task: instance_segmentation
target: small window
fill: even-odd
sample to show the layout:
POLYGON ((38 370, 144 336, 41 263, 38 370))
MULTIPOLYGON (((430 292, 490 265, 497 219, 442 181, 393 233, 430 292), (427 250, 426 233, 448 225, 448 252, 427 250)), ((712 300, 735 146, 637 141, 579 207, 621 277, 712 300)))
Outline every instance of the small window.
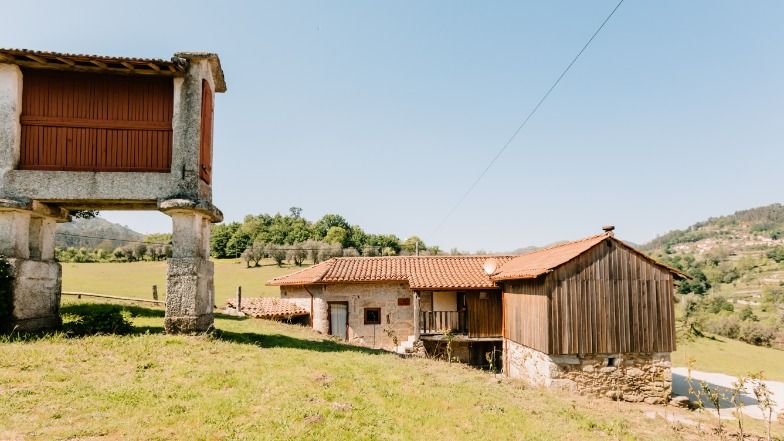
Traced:
POLYGON ((487 300, 488 298, 488 292, 483 291, 479 293, 479 299, 482 300, 487 300))
POLYGON ((607 366, 610 367, 617 367, 617 359, 614 357, 608 357, 607 360, 607 366))
POLYGON ((377 325, 381 324, 381 308, 364 308, 364 325, 377 325))

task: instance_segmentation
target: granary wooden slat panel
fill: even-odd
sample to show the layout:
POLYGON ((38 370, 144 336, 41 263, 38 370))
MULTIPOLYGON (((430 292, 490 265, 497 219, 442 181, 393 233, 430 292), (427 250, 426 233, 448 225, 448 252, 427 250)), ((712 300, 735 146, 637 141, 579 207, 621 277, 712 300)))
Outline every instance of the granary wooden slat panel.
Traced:
POLYGON ((19 168, 41 170, 169 172, 171 167, 173 98, 173 81, 168 77, 138 77, 23 69, 22 129, 22 139, 19 168))

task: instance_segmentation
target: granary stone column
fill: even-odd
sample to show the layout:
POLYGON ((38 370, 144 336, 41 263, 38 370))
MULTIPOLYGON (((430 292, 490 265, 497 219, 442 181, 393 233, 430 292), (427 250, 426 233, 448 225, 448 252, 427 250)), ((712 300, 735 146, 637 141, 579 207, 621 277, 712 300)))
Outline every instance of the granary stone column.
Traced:
POLYGON ((61 288, 61 265, 54 260, 54 241, 56 222, 68 219, 67 213, 35 202, 23 202, 11 200, 0 200, 0 254, 8 259, 13 271, 12 293, 13 299, 12 323, 11 328, 24 331, 54 328, 60 325, 59 311, 61 288))
POLYGON ((209 259, 210 223, 222 220, 222 214, 210 204, 183 200, 169 200, 160 204, 160 209, 172 218, 173 225, 172 246, 172 257, 168 260, 165 329, 167 333, 195 333, 207 331, 213 326, 214 286, 214 265, 209 259))

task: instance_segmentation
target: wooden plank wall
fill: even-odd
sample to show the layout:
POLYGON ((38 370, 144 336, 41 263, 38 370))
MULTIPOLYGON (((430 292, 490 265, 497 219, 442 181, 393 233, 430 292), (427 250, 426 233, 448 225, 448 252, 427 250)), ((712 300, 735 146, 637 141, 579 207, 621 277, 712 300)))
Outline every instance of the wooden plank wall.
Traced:
POLYGON ((172 78, 125 76, 23 69, 22 136, 19 168, 42 170, 171 172, 172 147, 173 83, 172 78))
POLYGON ((487 292, 487 299, 480 299, 480 292, 466 292, 467 324, 467 329, 468 337, 500 337, 502 334, 502 314, 501 293, 498 291, 493 291, 487 292))
POLYGON ((534 280, 527 280, 509 281, 503 283, 504 295, 505 335, 509 339, 542 352, 549 353, 549 304, 548 289, 545 284, 545 278, 534 280))
POLYGON ((619 353, 633 353, 666 352, 675 350, 675 328, 673 302, 673 278, 670 272, 657 266, 623 246, 608 240, 600 244, 546 276, 546 283, 552 284, 549 346, 552 354, 619 353))
POLYGON ((211 182, 212 160, 213 124, 213 115, 214 111, 213 104, 213 95, 208 81, 203 79, 202 88, 201 127, 200 137, 200 178, 208 184, 211 182))

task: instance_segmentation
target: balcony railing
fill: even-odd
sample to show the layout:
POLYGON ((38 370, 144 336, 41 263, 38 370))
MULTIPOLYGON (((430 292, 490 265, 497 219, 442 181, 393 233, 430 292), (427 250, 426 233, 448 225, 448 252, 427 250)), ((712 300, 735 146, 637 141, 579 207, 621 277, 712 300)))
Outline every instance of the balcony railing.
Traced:
POLYGON ((466 311, 420 311, 420 332, 423 334, 442 334, 450 330, 454 333, 467 333, 466 311))

